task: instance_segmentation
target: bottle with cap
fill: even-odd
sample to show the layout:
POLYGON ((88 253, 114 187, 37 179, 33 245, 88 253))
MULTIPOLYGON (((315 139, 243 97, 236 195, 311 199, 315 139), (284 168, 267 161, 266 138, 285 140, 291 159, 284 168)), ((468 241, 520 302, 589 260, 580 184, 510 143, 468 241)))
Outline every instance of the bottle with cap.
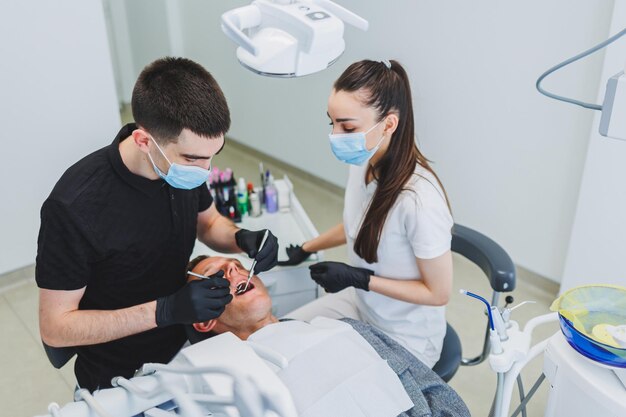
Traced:
POLYGON ((274 184, 273 176, 269 173, 268 179, 268 183, 265 188, 266 209, 268 213, 274 213, 278 211, 278 195, 277 190, 274 184))
POLYGON ((240 177, 238 182, 237 189, 237 203, 239 212, 242 216, 248 213, 248 195, 246 183, 245 179, 242 177, 240 177))
POLYGON ((258 193, 253 190, 249 195, 250 209, 250 216, 254 217, 258 217, 262 214, 261 207, 261 203, 259 193, 258 193))
POLYGON ((248 182, 247 187, 248 205, 248 211, 251 215, 251 204, 250 197, 251 195, 254 191, 254 186, 252 182, 248 182))

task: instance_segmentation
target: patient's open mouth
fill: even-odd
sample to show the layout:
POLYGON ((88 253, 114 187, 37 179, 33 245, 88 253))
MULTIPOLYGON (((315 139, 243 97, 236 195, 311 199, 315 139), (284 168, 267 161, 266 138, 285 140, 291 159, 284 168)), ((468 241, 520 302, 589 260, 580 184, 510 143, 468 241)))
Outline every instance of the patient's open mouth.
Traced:
POLYGON ((238 296, 246 293, 254 289, 254 286, 251 281, 246 288, 246 281, 243 281, 238 284, 237 285, 235 293, 238 296))

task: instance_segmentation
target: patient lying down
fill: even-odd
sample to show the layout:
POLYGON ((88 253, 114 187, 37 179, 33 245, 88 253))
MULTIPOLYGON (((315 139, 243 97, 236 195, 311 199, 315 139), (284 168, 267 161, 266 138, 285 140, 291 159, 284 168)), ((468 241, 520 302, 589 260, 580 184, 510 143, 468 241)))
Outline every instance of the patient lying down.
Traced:
MULTIPOLYGON (((337 320, 320 317, 308 323, 284 318, 280 320, 272 314, 272 303, 266 288, 258 276, 253 276, 248 291, 236 295, 236 287, 246 280, 248 272, 236 259, 201 256, 190 262, 189 269, 196 273, 207 276, 222 271, 231 284, 233 300, 218 319, 196 324, 188 332, 191 343, 195 343, 217 334, 231 332, 243 340, 248 340, 274 350, 287 359, 289 364, 285 369, 274 369, 292 395, 300 417, 329 416, 363 417, 426 416, 470 416, 469 411, 458 395, 429 368, 385 334, 366 324, 352 319, 337 320)), ((189 275, 189 280, 197 279, 189 275)))

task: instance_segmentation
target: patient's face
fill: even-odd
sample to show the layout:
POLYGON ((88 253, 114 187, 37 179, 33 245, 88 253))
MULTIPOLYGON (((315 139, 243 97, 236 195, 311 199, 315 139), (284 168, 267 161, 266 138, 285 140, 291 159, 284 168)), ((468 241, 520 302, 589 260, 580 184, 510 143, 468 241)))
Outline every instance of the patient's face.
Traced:
MULTIPOLYGON (((234 329, 240 329, 249 326, 271 314, 272 303, 266 288, 261 280, 254 274, 252 278, 248 289, 245 293, 237 295, 236 292, 237 285, 247 280, 248 270, 245 269, 238 260, 230 258, 220 257, 210 257, 201 261, 192 271, 196 273, 207 276, 214 274, 220 271, 224 271, 224 276, 230 283, 230 288, 233 299, 226 307, 224 313, 217 319, 218 325, 225 326, 234 329)), ((221 330, 216 327, 216 331, 221 330)))

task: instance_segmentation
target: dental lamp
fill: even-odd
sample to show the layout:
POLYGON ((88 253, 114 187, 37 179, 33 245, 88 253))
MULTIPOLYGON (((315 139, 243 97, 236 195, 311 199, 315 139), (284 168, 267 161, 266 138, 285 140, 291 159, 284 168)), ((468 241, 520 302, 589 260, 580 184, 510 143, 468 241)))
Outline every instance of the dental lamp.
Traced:
POLYGON ((545 72, 539 77, 536 83, 536 87, 539 92, 551 98, 580 106, 588 109, 597 110, 602 112, 599 129, 599 133, 604 136, 616 139, 626 140, 626 76, 624 71, 619 72, 610 78, 607 82, 605 97, 602 105, 592 103, 588 103, 554 94, 547 91, 541 87, 541 83, 548 75, 611 44, 626 34, 626 28, 615 35, 595 46, 561 63, 556 65, 545 72))
POLYGON ((330 0, 255 0, 249 5, 231 10, 223 14, 221 18, 223 32, 239 46, 236 52, 238 60, 246 68, 260 75, 276 77, 298 77, 314 73, 328 68, 341 56, 345 49, 344 32, 344 22, 364 31, 368 30, 368 21, 330 0))

